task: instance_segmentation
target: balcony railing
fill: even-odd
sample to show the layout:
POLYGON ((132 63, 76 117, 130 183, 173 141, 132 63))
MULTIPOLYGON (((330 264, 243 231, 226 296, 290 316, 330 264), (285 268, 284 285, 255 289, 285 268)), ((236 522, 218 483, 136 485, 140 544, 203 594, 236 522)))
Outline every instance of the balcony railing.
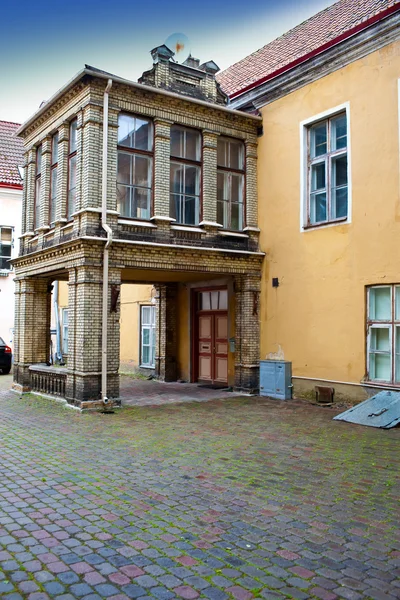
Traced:
MULTIPOLYGON (((176 245, 193 246, 197 247, 243 251, 257 252, 259 249, 257 240, 248 236, 238 237, 233 231, 231 237, 227 231, 224 236, 216 234, 212 236, 201 233, 197 230, 193 231, 184 231, 171 229, 168 231, 160 231, 156 228, 149 230, 144 227, 124 225, 119 225, 117 231, 114 232, 114 239, 170 245, 176 245)), ((83 235, 70 231, 57 239, 49 236, 43 244, 43 250, 67 241, 78 239, 83 235)), ((86 228, 84 235, 89 236, 103 238, 107 237, 105 232, 100 226, 86 228)), ((25 255, 37 250, 37 242, 34 245, 30 244, 25 247, 23 253, 25 255)))
POLYGON ((40 393, 65 398, 66 385, 67 369, 63 368, 49 366, 38 364, 29 367, 30 375, 31 390, 40 393))

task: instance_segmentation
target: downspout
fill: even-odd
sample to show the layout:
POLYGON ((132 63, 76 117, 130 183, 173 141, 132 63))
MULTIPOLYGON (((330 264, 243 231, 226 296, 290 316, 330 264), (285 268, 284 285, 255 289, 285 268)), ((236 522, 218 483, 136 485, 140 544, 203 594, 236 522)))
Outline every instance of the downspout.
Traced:
POLYGON ((104 248, 103 257, 103 272, 102 305, 102 361, 101 384, 101 398, 104 404, 108 404, 107 389, 107 348, 108 326, 108 283, 109 261, 109 248, 112 242, 112 230, 107 223, 107 176, 108 154, 108 116, 109 94, 112 84, 112 79, 108 79, 107 85, 104 92, 103 109, 103 138, 102 161, 102 214, 101 223, 103 228, 107 234, 107 240, 104 248))
POLYGON ((56 354, 55 352, 56 360, 56 364, 63 364, 63 360, 61 349, 60 321, 59 316, 59 307, 58 303, 59 295, 59 283, 57 279, 54 283, 53 301, 54 311, 56 330, 56 354))

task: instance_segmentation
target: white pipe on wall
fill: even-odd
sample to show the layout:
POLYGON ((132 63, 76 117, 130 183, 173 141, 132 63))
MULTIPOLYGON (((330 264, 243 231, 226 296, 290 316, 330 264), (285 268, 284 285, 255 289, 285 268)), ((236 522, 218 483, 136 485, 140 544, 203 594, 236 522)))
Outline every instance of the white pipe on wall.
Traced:
POLYGON ((107 175, 108 153, 108 116, 109 94, 112 84, 112 79, 108 79, 107 85, 104 92, 103 111, 103 136, 102 159, 102 226, 107 234, 107 240, 104 248, 103 257, 103 277, 102 300, 102 364, 101 387, 101 398, 104 404, 108 403, 107 390, 107 354, 108 332, 108 283, 109 261, 109 248, 112 242, 112 231, 107 222, 107 175))

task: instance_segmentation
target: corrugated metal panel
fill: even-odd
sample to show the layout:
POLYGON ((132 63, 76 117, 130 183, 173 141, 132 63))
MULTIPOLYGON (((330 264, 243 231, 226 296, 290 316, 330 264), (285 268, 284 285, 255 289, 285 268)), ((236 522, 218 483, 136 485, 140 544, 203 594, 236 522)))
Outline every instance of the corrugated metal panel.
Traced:
POLYGON ((394 427, 400 423, 400 392, 393 392, 388 391, 379 393, 367 400, 333 418, 336 420, 341 420, 357 424, 387 429, 394 427))

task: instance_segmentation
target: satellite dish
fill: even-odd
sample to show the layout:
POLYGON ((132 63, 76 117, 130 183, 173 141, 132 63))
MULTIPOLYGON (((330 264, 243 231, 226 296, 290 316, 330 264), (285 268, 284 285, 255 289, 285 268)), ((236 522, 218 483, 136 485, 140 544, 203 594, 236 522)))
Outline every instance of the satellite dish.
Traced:
POLYGON ((185 34, 181 33, 175 33, 170 35, 165 42, 166 46, 175 53, 174 59, 178 62, 182 62, 186 60, 190 54, 191 50, 189 38, 185 34))

